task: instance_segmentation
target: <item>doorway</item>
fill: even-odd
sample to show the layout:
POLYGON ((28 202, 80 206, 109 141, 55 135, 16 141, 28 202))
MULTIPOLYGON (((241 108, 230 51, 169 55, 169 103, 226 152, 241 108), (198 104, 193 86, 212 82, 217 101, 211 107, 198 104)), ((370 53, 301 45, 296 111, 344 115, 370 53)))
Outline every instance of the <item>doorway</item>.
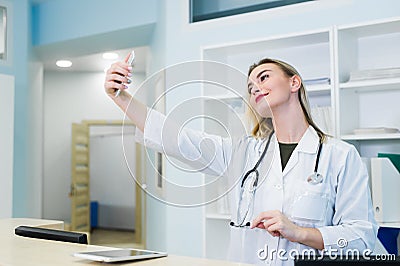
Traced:
POLYGON ((134 142, 134 126, 130 124, 124 126, 122 136, 122 121, 83 121, 82 124, 73 124, 72 141, 72 162, 76 162, 72 166, 71 205, 71 230, 80 230, 78 221, 90 221, 89 215, 92 215, 92 221, 88 222, 93 228, 88 230, 94 233, 93 240, 97 239, 103 242, 94 244, 102 244, 109 235, 113 237, 120 235, 121 241, 131 241, 135 246, 144 247, 145 243, 144 231, 145 203, 143 193, 133 177, 142 178, 142 146, 134 142), (85 182, 81 174, 76 176, 74 169, 87 167, 87 181, 85 182), (74 132, 78 128, 82 132, 86 132, 86 138, 74 132), (87 160, 78 160, 73 157, 84 158, 82 151, 86 151, 87 160), (87 148, 83 148, 85 144, 84 139, 87 139, 87 148), (130 169, 125 161, 129 161, 130 169), (83 208, 81 206, 89 206, 93 207, 83 208), (84 209, 91 210, 85 213, 84 209), (81 200, 86 196, 86 201, 81 200), (101 237, 97 236, 102 232, 101 237), (78 143, 80 139, 82 143, 78 143))

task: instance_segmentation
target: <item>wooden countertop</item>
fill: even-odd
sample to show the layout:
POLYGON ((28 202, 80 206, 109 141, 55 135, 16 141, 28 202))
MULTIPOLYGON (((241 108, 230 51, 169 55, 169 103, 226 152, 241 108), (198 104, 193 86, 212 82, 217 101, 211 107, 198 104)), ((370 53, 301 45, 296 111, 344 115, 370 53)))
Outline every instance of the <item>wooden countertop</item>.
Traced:
MULTIPOLYGON (((63 229, 64 223, 60 221, 34 219, 13 218, 9 219, 0 219, 0 265, 30 266, 41 265, 55 265, 59 266, 68 265, 106 265, 106 264, 78 258, 72 256, 73 253, 79 252, 101 250, 109 250, 114 248, 91 245, 84 245, 80 244, 46 240, 30 238, 18 236, 14 234, 14 229, 20 225, 33 226, 56 229, 63 229)), ((168 257, 134 262, 114 263, 111 265, 134 265, 139 266, 143 265, 162 266, 177 266, 181 265, 200 266, 222 266, 245 265, 238 263, 233 263, 226 261, 204 259, 202 258, 187 257, 172 255, 168 255, 168 257)))

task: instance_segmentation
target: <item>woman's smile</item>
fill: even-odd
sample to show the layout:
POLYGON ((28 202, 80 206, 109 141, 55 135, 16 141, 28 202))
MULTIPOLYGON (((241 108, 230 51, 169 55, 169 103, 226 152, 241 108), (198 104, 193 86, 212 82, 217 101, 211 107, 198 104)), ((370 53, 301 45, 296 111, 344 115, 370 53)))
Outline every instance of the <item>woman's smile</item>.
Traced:
POLYGON ((261 94, 256 97, 255 102, 257 103, 263 98, 269 95, 269 92, 263 94, 261 94))

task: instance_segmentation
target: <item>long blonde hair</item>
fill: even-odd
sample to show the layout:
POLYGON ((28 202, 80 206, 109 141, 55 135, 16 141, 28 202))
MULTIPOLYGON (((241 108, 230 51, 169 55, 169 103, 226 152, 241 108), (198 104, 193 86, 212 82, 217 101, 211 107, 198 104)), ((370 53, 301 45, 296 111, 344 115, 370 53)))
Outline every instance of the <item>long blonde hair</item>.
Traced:
MULTIPOLYGON (((248 72, 248 78, 253 70, 257 67, 264 64, 270 63, 278 66, 285 74, 289 78, 295 75, 301 79, 301 85, 298 94, 299 100, 303 113, 308 124, 312 126, 316 131, 318 135, 322 142, 325 140, 327 135, 316 125, 312 118, 308 99, 306 91, 301 77, 297 70, 292 66, 282 61, 275 59, 265 58, 256 63, 250 66, 248 72)), ((251 112, 255 125, 252 131, 252 135, 256 138, 265 137, 271 133, 273 129, 273 124, 271 118, 262 118, 258 116, 255 112, 251 112)))

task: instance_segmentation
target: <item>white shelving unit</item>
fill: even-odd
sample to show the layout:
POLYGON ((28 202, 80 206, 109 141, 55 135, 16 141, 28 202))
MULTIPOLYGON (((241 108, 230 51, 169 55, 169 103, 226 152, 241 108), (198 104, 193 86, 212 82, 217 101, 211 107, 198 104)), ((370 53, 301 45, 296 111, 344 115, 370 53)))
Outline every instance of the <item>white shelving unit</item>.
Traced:
POLYGON ((357 140, 361 141, 366 140, 400 140, 400 133, 395 133, 393 134, 356 134, 342 135, 341 138, 342 140, 351 141, 357 140))
POLYGON ((390 78, 388 79, 374 79, 362 81, 345 82, 340 84, 340 88, 344 90, 347 89, 358 89, 359 92, 366 91, 387 90, 397 90, 400 83, 400 78, 390 78))
POLYGON ((336 108, 337 126, 337 135, 355 145, 363 157, 376 157, 378 152, 395 153, 400 153, 400 133, 384 134, 354 134, 354 130, 358 128, 376 128, 374 127, 400 128, 400 108, 397 107, 400 99, 400 77, 383 78, 352 81, 350 77, 352 72, 377 69, 400 68, 400 55, 397 50, 400 45, 400 18, 365 23, 361 24, 337 27, 335 31, 335 49, 337 54, 335 64, 337 91, 338 104, 336 108))

